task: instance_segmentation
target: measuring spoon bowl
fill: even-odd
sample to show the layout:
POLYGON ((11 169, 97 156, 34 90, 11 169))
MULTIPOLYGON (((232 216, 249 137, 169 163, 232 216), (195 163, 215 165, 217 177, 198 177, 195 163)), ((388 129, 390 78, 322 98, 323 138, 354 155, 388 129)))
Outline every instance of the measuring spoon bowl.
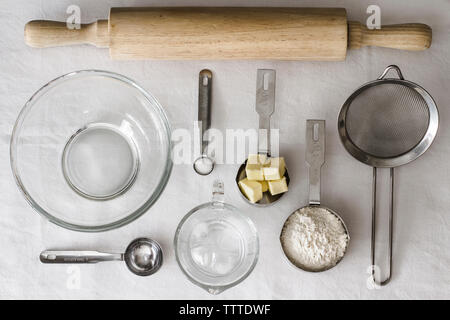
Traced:
POLYGON ((200 175, 204 175, 205 176, 210 174, 213 170, 215 166, 215 161, 211 158, 206 155, 201 155, 201 156, 197 158, 194 162, 193 167, 195 172, 200 175))

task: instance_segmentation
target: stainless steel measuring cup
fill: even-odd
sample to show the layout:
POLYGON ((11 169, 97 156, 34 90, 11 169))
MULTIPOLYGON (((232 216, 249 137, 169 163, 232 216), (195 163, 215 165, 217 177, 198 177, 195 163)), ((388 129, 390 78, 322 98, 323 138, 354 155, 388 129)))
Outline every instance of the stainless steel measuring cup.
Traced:
POLYGON ((321 192, 321 168, 325 161, 325 120, 307 120, 306 129, 306 162, 309 168, 309 204, 306 206, 296 210, 287 218, 283 226, 280 236, 280 240, 283 251, 290 262, 296 267, 309 272, 320 272, 328 270, 335 266, 341 261, 345 254, 334 264, 321 269, 311 269, 295 262, 287 253, 283 244, 282 237, 284 231, 291 217, 299 210, 306 208, 318 209, 319 208, 324 209, 335 216, 339 219, 347 235, 347 249, 350 238, 348 230, 342 218, 334 211, 322 205, 321 204, 320 196, 321 192))
MULTIPOLYGON (((259 116, 258 145, 258 154, 270 157, 271 153, 270 134, 270 118, 274 111, 275 107, 275 90, 276 74, 275 70, 265 69, 258 69, 257 72, 256 105, 255 109, 259 116)), ((264 192, 263 197, 259 202, 255 203, 250 202, 242 192, 238 185, 239 181, 246 177, 245 169, 248 159, 239 167, 236 178, 236 184, 244 200, 253 205, 258 206, 267 206, 279 200, 285 193, 283 193, 276 195, 272 195, 268 192, 264 192)), ((287 185, 289 185, 290 180, 287 168, 286 169, 285 176, 287 185)))

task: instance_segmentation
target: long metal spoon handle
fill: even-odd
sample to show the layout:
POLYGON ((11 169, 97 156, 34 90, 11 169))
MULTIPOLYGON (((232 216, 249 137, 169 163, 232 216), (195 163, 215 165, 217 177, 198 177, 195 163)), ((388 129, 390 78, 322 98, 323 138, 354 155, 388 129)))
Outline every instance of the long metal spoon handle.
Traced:
POLYGON ((71 264, 76 263, 96 263, 106 261, 124 261, 124 255, 120 253, 109 253, 94 251, 49 251, 43 251, 40 255, 40 261, 43 263, 67 263, 71 264))
POLYGON ((201 154, 204 155, 206 154, 206 150, 208 143, 204 136, 205 132, 211 127, 211 104, 212 72, 209 70, 205 69, 199 72, 199 86, 198 109, 198 120, 201 131, 200 133, 201 149, 201 154))
POLYGON ((276 74, 275 70, 267 69, 257 69, 256 107, 256 111, 259 116, 258 147, 258 153, 270 155, 270 118, 274 111, 275 105, 275 90, 276 74))
POLYGON ((373 169, 373 183, 372 206, 372 225, 371 248, 372 276, 374 283, 380 286, 383 286, 389 283, 392 275, 392 256, 393 248, 392 250, 393 240, 393 227, 394 205, 394 168, 390 168, 390 195, 389 218, 389 245, 388 249, 389 259, 389 271, 387 276, 384 280, 376 279, 377 277, 381 277, 381 272, 380 268, 376 264, 376 257, 375 253, 376 249, 376 227, 377 195, 377 169, 375 166, 373 169))
POLYGON ((306 129, 306 162, 309 167, 309 205, 320 205, 321 177, 321 168, 325 161, 325 120, 307 120, 306 129))

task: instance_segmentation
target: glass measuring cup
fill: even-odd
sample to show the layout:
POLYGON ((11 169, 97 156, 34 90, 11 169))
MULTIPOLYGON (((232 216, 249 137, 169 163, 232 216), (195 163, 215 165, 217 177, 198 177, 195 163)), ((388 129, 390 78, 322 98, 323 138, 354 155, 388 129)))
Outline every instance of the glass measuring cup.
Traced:
POLYGON ((200 205, 191 210, 180 222, 175 234, 174 243, 176 258, 180 268, 190 281, 212 294, 218 294, 229 288, 242 282, 252 271, 256 264, 259 253, 259 241, 256 228, 251 220, 236 208, 224 202, 224 190, 222 181, 215 181, 213 187, 213 196, 211 202, 200 205))

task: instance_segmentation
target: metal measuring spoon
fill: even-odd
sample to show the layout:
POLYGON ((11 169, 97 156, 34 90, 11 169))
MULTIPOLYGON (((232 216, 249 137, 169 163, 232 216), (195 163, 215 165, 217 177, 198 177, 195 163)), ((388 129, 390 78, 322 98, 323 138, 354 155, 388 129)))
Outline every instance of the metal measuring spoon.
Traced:
POLYGON ((209 175, 213 171, 215 164, 213 159, 207 155, 207 151, 208 141, 204 139, 204 133, 210 128, 211 124, 211 98, 212 76, 212 71, 205 69, 199 72, 199 87, 198 110, 198 120, 200 128, 201 154, 194 162, 193 167, 196 173, 200 175, 209 175))
POLYGON ((154 240, 147 238, 139 238, 134 240, 129 244, 124 253, 110 253, 94 251, 52 251, 48 250, 44 251, 40 254, 40 259, 42 263, 60 263, 64 264, 83 263, 96 263, 106 261, 124 261, 130 271, 139 276, 147 276, 153 274, 161 267, 163 260, 163 254, 160 245, 154 240))
MULTIPOLYGON (((270 118, 274 111, 275 105, 275 90, 276 74, 275 70, 267 69, 258 69, 257 72, 256 99, 256 105, 255 109, 259 116, 258 147, 258 153, 270 157, 270 118)), ((264 192, 261 200, 256 203, 250 202, 240 189, 238 184, 240 180, 246 178, 246 173, 245 169, 247 162, 247 160, 239 167, 236 178, 236 183, 241 194, 244 200, 253 205, 258 206, 267 206, 279 200, 285 193, 283 193, 276 195, 271 195, 270 192, 264 192)), ((290 180, 288 172, 286 167, 285 177, 287 185, 289 185, 290 180)))

